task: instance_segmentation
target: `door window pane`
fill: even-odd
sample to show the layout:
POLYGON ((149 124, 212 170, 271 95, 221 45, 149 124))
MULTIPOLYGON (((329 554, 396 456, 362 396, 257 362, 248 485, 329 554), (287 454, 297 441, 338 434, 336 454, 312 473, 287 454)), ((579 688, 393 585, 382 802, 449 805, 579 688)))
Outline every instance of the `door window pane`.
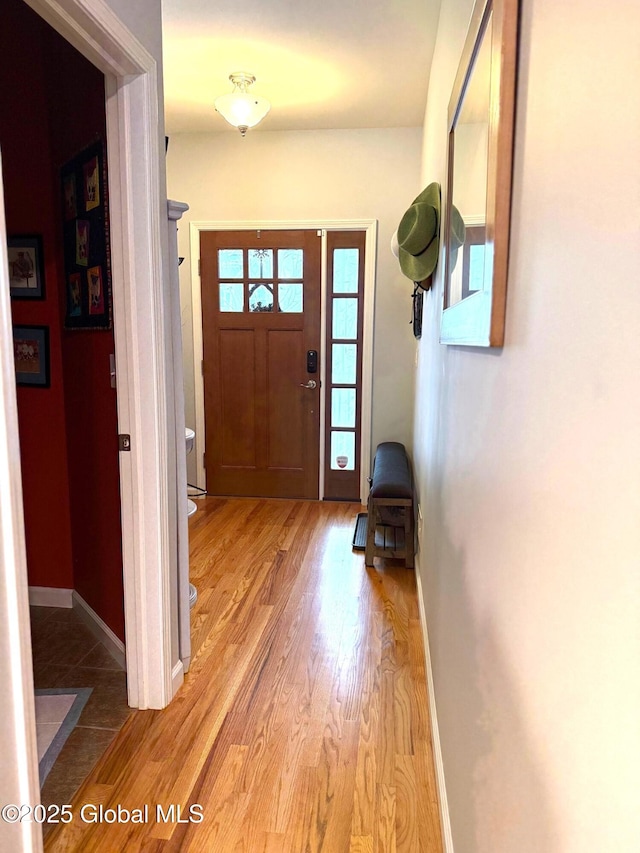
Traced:
POLYGON ((249 278, 273 278, 273 249, 248 249, 249 263, 249 278))
POLYGON ((356 384, 356 362, 357 348, 356 344, 332 344, 332 373, 331 380, 332 384, 356 384))
POLYGON ((279 311, 286 313, 301 313, 303 310, 303 283, 284 283, 280 282, 278 285, 278 297, 279 311))
POLYGON ((332 324, 332 335, 333 339, 357 340, 358 304, 357 298, 335 298, 332 302, 333 315, 332 324))
POLYGON ((260 284, 250 293, 249 300, 249 308, 250 312, 269 312, 273 311, 273 285, 264 285, 260 284))
POLYGON ((243 249, 223 249, 218 251, 218 277, 222 279, 235 278, 243 278, 243 249))
POLYGON ((331 394, 331 427, 355 427, 356 423, 356 389, 351 389, 333 388, 331 394))
POLYGON ((244 287, 242 283, 235 282, 225 283, 219 283, 219 303, 221 312, 232 312, 241 313, 244 309, 244 287))
POLYGON ((343 432, 331 431, 331 470, 354 470, 355 466, 355 432, 343 432))
POLYGON ((357 293, 358 285, 359 250, 356 248, 343 248, 334 250, 333 259, 333 293, 357 293))
POLYGON ((303 277, 303 249, 278 249, 278 277, 287 279, 303 277))

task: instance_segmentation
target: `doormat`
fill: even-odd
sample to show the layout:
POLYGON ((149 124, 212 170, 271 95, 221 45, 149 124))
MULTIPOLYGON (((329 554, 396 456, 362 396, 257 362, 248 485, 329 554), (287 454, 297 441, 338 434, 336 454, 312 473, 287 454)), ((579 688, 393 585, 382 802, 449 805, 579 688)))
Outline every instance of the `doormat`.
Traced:
POLYGON ((56 688, 52 689, 35 689, 35 708, 40 784, 42 786, 52 768, 66 741, 77 724, 79 719, 93 688, 56 688))
POLYGON ((352 549, 362 551, 366 550, 367 529, 368 519, 368 514, 365 512, 357 515, 353 538, 352 549))

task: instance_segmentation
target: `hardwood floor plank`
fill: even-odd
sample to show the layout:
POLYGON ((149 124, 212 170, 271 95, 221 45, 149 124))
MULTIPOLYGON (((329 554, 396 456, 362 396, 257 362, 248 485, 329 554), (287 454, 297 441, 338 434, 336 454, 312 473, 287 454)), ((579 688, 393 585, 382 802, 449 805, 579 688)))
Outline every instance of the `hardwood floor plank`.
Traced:
POLYGON ((181 842, 180 850, 199 852, 204 850, 233 849, 236 839, 240 832, 249 801, 249 795, 239 789, 238 781, 248 756, 247 746, 233 745, 229 750, 221 768, 221 772, 212 776, 208 773, 198 794, 199 798, 211 805, 206 823, 203 829, 196 823, 190 824, 181 842))
POLYGON ((311 659, 319 663, 319 669, 308 667, 303 701, 307 703, 310 720, 307 732, 306 740, 301 753, 300 762, 301 766, 310 767, 317 767, 320 757, 335 675, 337 660, 335 656, 323 650, 319 641, 320 649, 316 645, 315 658, 311 659))
POLYGON ((352 836, 350 842, 349 853, 373 853, 373 836, 352 836))
POLYGON ((412 688, 410 692, 412 721, 416 739, 429 742, 431 734, 427 688, 426 669, 424 657, 424 649, 421 625, 418 619, 411 619, 409 625, 409 660, 412 688))
POLYGON ((417 784, 417 794, 416 798, 418 833, 420 844, 435 853, 442 853, 442 838, 435 773, 432 757, 431 740, 416 743, 416 754, 412 757, 417 784))
POLYGON ((419 853, 417 810, 417 803, 418 793, 416 776, 412 756, 406 755, 396 755, 396 844, 398 853, 419 853))
MULTIPOLYGON (((374 835, 374 853, 397 853, 396 838, 396 794, 395 787, 385 784, 379 784, 377 792, 377 818, 374 835)), ((424 850, 430 850, 426 846, 424 850)))
POLYGON ((424 660, 414 575, 396 560, 365 568, 362 554, 351 551, 354 521, 360 505, 289 500, 206 498, 190 522, 191 574, 200 596, 192 612, 193 664, 178 695, 166 710, 134 712, 74 799, 74 811, 85 802, 132 809, 149 803, 151 814, 148 824, 84 824, 78 820, 50 831, 44 849, 83 853, 211 851, 220 853, 383 853, 418 850, 422 853, 441 853, 440 830, 430 734, 424 660), (162 822, 154 809, 179 807, 182 818, 201 805, 203 822, 162 822))
POLYGON ((355 836, 370 835, 373 830, 375 815, 375 806, 377 763, 377 757, 376 744, 378 736, 379 722, 379 694, 373 695, 368 708, 363 712, 359 729, 359 740, 357 753, 356 776, 354 790, 351 834, 355 836))
POLYGON ((413 685, 408 665, 398 667, 394 675, 394 717, 395 745, 396 753, 400 755, 413 755, 413 732, 414 718, 412 712, 411 694, 413 685))
POLYGON ((391 787, 395 784, 395 732, 394 701, 395 678, 393 672, 384 672, 381 679, 380 702, 380 723, 378 729, 378 735, 376 747, 376 761, 377 781, 391 787))
POLYGON ((363 681, 363 699, 360 720, 360 726, 352 821, 352 834, 356 837, 372 837, 374 827, 377 768, 378 757, 377 748, 379 735, 381 694, 379 674, 382 650, 381 645, 381 631, 382 613, 372 611, 369 622, 370 627, 367 664, 363 681))

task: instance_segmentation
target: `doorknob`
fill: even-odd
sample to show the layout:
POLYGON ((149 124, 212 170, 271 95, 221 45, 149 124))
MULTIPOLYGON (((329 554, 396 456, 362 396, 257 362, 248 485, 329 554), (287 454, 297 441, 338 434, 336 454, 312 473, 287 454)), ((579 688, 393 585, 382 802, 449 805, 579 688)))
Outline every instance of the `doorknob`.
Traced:
POLYGON ((315 380, 309 380, 309 381, 305 383, 301 383, 300 386, 301 387, 309 389, 314 389, 318 386, 315 380))

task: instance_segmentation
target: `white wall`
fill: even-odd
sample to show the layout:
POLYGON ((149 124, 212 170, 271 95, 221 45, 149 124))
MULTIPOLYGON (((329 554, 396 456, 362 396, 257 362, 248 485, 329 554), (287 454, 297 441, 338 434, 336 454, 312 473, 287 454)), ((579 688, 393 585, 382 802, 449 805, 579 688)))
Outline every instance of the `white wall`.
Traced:
POLYGON ((105 0, 106 4, 110 7, 123 23, 137 38, 157 61, 160 69, 162 68, 162 7, 161 0, 138 0, 134 3, 129 0, 105 0))
MULTIPOLYGON (((421 130, 416 128, 343 131, 273 132, 250 131, 244 140, 236 133, 171 135, 167 160, 169 196, 189 204, 190 209, 180 224, 178 253, 186 258, 180 269, 185 360, 186 425, 195 428, 192 327, 189 256, 189 221, 216 220, 297 220, 374 218, 379 220, 375 338, 373 411, 373 449, 379 441, 396 440, 410 444, 412 428, 413 365, 414 347, 410 325, 412 283, 403 277, 389 247, 391 235, 419 189, 421 130)), ((190 456, 189 482, 195 482, 195 459, 190 456)))
MULTIPOLYGON (((611 15, 595 0, 523 0, 506 339, 502 351, 440 346, 436 342, 442 293, 441 279, 425 302, 425 335, 419 348, 414 451, 425 521, 418 567, 427 610, 436 697, 455 853, 632 853, 640 849, 640 810, 636 801, 640 750, 640 278, 640 112, 636 85, 640 75, 640 6, 633 0, 622 0, 611 15)), ((425 124, 423 182, 445 176, 446 108, 472 5, 471 0, 443 0, 425 124)))

